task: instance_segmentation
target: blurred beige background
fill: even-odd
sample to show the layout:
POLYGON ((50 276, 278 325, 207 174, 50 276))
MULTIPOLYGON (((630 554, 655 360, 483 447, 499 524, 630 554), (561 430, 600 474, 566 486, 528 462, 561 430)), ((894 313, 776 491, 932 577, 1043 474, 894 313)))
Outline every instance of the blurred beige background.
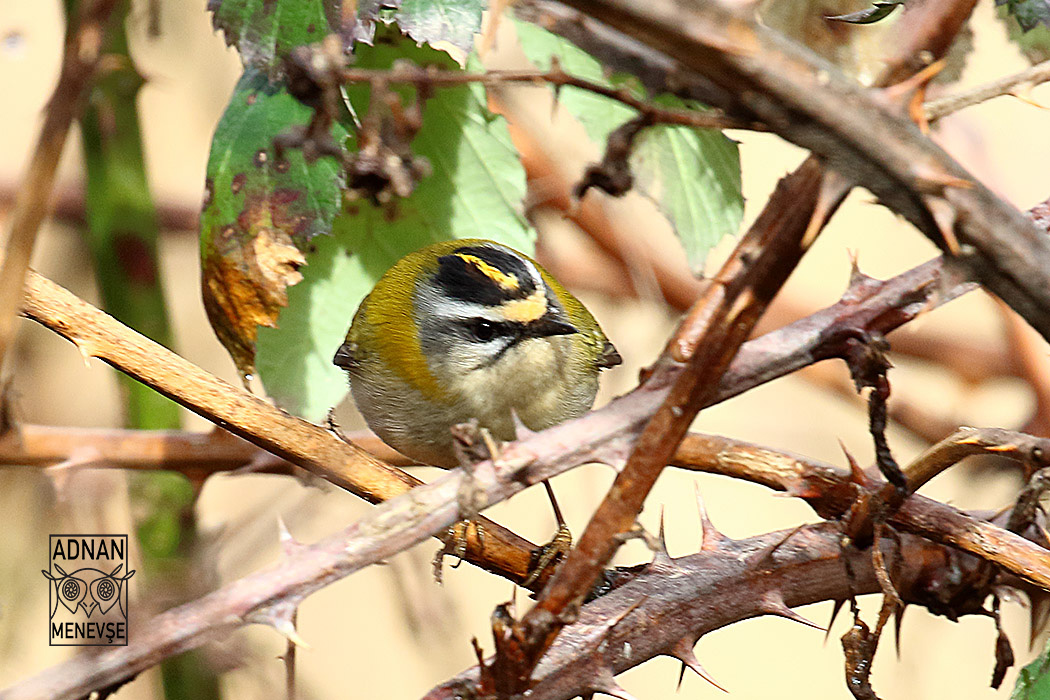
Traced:
MULTIPOLYGON (((309 599, 300 611, 300 633, 312 646, 298 654, 302 697, 413 698, 472 663, 471 635, 491 649, 487 620, 494 605, 511 597, 511 585, 467 566, 447 571, 443 588, 431 582, 430 561, 437 544, 428 543, 330 587, 309 599)), ((43 669, 71 653, 46 646, 46 588, 40 576, 49 531, 128 531, 131 508, 119 472, 45 473, 10 467, 0 474, 0 687, 43 669)), ((141 95, 148 164, 157 200, 198 206, 211 134, 239 72, 238 58, 213 31, 202 3, 164 2, 160 38, 147 39, 145 7, 137 4, 131 22, 133 53, 148 82, 141 95)), ((205 485, 198 506, 219 585, 276 560, 278 516, 300 541, 313 542, 364 513, 369 506, 333 489, 309 488, 275 476, 217 476, 205 485)), ((821 633, 781 619, 755 619, 709 634, 695 650, 706 669, 737 698, 847 698, 838 637, 846 630, 844 617, 837 622, 826 645, 821 633)), ((864 411, 855 403, 827 393, 798 378, 785 378, 707 411, 696 427, 842 464, 839 439, 865 464, 872 456, 864 411)), ((888 639, 875 659, 874 686, 883 698, 1007 698, 1016 667, 998 693, 989 689, 994 639, 992 620, 968 618, 958 625, 913 609, 905 622, 899 662, 888 639)), ((63 20, 59 3, 0 0, 0 191, 16 187, 57 73, 63 20)), ((1049 196, 1050 113, 1005 97, 953 117, 942 135, 946 147, 1008 200, 1025 209, 1049 196)), ((22 321, 14 377, 19 414, 24 421, 60 425, 117 426, 120 412, 113 371, 42 328, 22 321)), ((923 237, 858 191, 842 209, 789 284, 790 298, 815 309, 837 300, 847 281, 851 253, 871 276, 891 276, 935 254, 923 237)), ((815 520, 805 505, 745 483, 667 472, 650 498, 642 522, 653 530, 663 507, 672 556, 695 552, 699 534, 691 482, 698 481, 714 522, 730 536, 740 537, 815 520)), ((200 301, 195 231, 166 234, 161 253, 179 353, 229 381, 237 382, 233 366, 207 326, 200 301)), ((961 424, 1014 426, 1028 413, 1032 397, 1015 382, 967 390, 940 373, 908 366, 891 373, 895 393, 957 416, 961 424)), ((606 378, 601 400, 632 388, 639 369, 655 358, 675 319, 656 301, 613 303, 586 293, 583 297, 627 360, 606 378)), ((270 698, 283 692, 282 639, 269 629, 250 628, 211 648, 216 665, 233 668, 222 679, 229 698, 270 698)), ((799 163, 804 154, 771 136, 740 133, 748 223, 757 214, 776 181, 799 163)), ((47 224, 34 259, 35 268, 96 304, 98 299, 80 235, 73 228, 47 224)), ((987 0, 975 13, 975 46, 960 87, 1020 70, 1027 65, 1006 39, 987 0)), ((639 699, 718 697, 721 692, 689 675, 676 696, 677 662, 659 658, 621 676, 622 685, 639 699)), ((1008 478, 968 477, 960 471, 938 478, 925 492, 961 507, 997 508, 1007 503, 1018 485, 1008 478)), ((919 321, 925 326, 1000 343, 1000 318, 987 298, 974 294, 919 321)), ((585 467, 554 481, 571 527, 578 535, 613 476, 607 468, 585 467)), ((491 515, 538 542, 550 538, 554 525, 542 492, 528 492, 492 510, 491 515)), ((668 246, 666 233, 644 201, 613 203, 612 210, 636 223, 638 235, 668 246)), ((1006 606, 1007 626, 1021 663, 1028 661, 1026 612, 1012 604, 1006 606)), ((598 146, 581 144, 579 126, 558 124, 565 151, 583 163, 599 154, 598 146)), ((74 137, 66 147, 59 187, 75 186, 80 176, 80 145, 74 137)), ((147 673, 117 694, 121 698, 153 698, 159 686, 155 673, 147 673)), ((925 445, 897 429, 890 440, 900 461, 915 456, 925 445)), ((579 234, 549 215, 543 219, 552 246, 579 234)), ((618 557, 623 564, 647 558, 641 545, 631 544, 618 557)), ((801 613, 824 624, 832 606, 820 603, 801 613)), ((204 420, 186 414, 186 427, 205 430, 204 420)), ((877 601, 866 600, 867 619, 873 620, 877 601)), ((132 613, 144 618, 147 604, 141 600, 132 613)), ((1050 104, 1050 87, 1034 93, 1050 104)), ((496 46, 513 57, 513 46, 496 46)))

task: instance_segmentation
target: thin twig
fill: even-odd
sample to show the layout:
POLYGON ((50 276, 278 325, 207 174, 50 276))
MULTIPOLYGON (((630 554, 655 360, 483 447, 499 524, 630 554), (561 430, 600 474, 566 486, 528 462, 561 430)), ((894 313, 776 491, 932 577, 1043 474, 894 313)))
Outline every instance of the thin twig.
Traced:
POLYGON ((924 107, 926 118, 932 122, 959 110, 982 103, 1000 96, 1022 94, 1038 85, 1050 81, 1050 61, 1045 61, 1012 75, 1006 76, 972 88, 927 102, 924 107))
POLYGON ((366 83, 375 84, 405 83, 428 87, 453 86, 473 83, 492 88, 514 83, 538 85, 548 84, 557 88, 569 86, 597 94, 626 105, 648 118, 651 123, 684 126, 696 128, 767 130, 762 124, 753 121, 737 119, 716 111, 705 111, 664 107, 638 98, 627 89, 610 87, 568 74, 555 65, 548 71, 526 70, 494 70, 481 73, 473 73, 428 67, 422 68, 407 63, 389 70, 379 69, 344 68, 338 75, 343 83, 366 83))
POLYGON ((77 116, 86 97, 101 54, 101 49, 110 16, 117 4, 116 0, 88 0, 80 5, 79 15, 68 18, 62 66, 58 82, 47 106, 46 114, 31 160, 16 197, 0 270, 0 366, 10 347, 23 294, 23 283, 33 250, 37 232, 46 214, 54 177, 70 127, 77 116))

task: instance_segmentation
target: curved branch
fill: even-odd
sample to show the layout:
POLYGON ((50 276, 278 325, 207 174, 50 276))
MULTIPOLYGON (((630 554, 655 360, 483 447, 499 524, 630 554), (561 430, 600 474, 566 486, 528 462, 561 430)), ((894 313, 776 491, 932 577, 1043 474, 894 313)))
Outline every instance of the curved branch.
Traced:
MULTIPOLYGON (((856 595, 880 591, 869 552, 841 549, 842 532, 836 524, 822 523, 735 541, 709 531, 709 522, 704 529, 705 544, 698 554, 672 559, 661 551, 628 582, 583 607, 577 621, 565 628, 535 669, 528 697, 532 700, 559 700, 599 692, 625 698, 612 676, 659 655, 672 656, 707 679, 692 649, 702 635, 742 620, 763 615, 774 615, 811 625, 790 608, 827 600, 841 601, 856 595)), ((897 552, 882 540, 885 558, 901 553, 892 576, 906 602, 935 606, 938 586, 942 595, 948 587, 958 595, 956 605, 969 604, 966 613, 974 613, 987 594, 987 585, 973 585, 966 576, 977 569, 978 561, 908 535, 900 535, 897 552), (961 585, 949 579, 949 570, 966 582, 961 585)), ((425 700, 450 700, 490 691, 487 675, 476 666, 428 692, 425 700)))
MULTIPOLYGON (((337 438, 333 433, 283 412, 267 402, 225 382, 138 333, 31 270, 27 273, 23 314, 73 342, 85 357, 96 357, 149 386, 219 426, 371 502, 390 500, 423 482, 401 471, 390 467, 368 453, 337 438)), ((530 553, 536 546, 505 528, 483 518, 485 547, 481 546, 475 530, 469 534, 465 559, 519 583, 528 577, 530 553)))
POLYGON ((684 68, 674 73, 677 92, 724 109, 727 114, 760 121, 785 138, 819 155, 831 168, 873 191, 885 204, 912 222, 975 280, 987 286, 1048 339, 1050 334, 1050 240, 1019 212, 993 194, 906 119, 890 111, 877 93, 861 88, 809 52, 723 2, 690 3, 679 0, 661 0, 640 4, 624 0, 565 0, 591 17, 589 29, 600 26, 609 45, 618 39, 621 50, 609 57, 589 46, 590 52, 605 63, 618 60, 617 69, 628 69, 623 55, 644 53, 648 60, 633 69, 648 86, 654 81, 652 55, 663 56, 663 64, 684 68))
POLYGON ((116 0, 95 0, 81 4, 75 16, 67 17, 62 66, 58 82, 47 105, 46 114, 26 173, 16 194, 8 234, 4 243, 5 255, 0 264, 0 362, 2 362, 10 345, 23 292, 23 281, 27 272, 38 230, 47 212, 54 178, 68 133, 87 95, 100 60, 103 40, 116 4, 116 0))

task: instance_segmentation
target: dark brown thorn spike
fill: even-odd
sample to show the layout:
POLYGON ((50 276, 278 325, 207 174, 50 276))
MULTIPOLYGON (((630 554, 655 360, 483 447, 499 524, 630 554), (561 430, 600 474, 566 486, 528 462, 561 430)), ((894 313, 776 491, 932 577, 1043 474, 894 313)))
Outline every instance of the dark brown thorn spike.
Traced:
POLYGON ((868 283, 878 281, 860 270, 858 257, 856 252, 850 252, 850 258, 851 268, 849 281, 846 292, 843 297, 848 297, 855 289, 868 283))
POLYGON ((773 564, 773 557, 776 551, 788 541, 794 535, 802 529, 805 525, 798 525, 786 534, 783 538, 769 546, 764 547, 749 555, 745 558, 745 563, 749 568, 762 569, 773 564))
POLYGON ((596 674, 591 691, 598 692, 623 700, 638 700, 615 682, 612 671, 608 669, 603 668, 596 674))
POLYGON ((874 487, 874 482, 859 465, 841 439, 839 439, 839 444, 846 458, 850 468, 850 480, 854 483, 866 489, 874 487))
POLYGON ((840 611, 843 607, 845 603, 845 599, 838 599, 833 601, 833 608, 824 638, 825 645, 830 636, 830 631, 840 611))
POLYGON ((800 623, 804 625, 827 633, 828 629, 806 618, 786 605, 782 594, 778 591, 768 591, 762 598, 759 605, 759 609, 768 614, 779 616, 800 623))
POLYGON ((943 239, 945 247, 952 256, 958 256, 960 252, 960 245, 955 233, 956 215, 954 208, 946 201, 938 196, 927 195, 922 198, 926 204, 943 239))
POLYGON ((728 690, 712 678, 699 662, 695 655, 694 650, 695 641, 692 641, 688 638, 682 638, 671 650, 669 655, 681 661, 682 665, 682 671, 679 678, 678 685, 680 689, 684 674, 685 669, 688 668, 716 688, 728 694, 728 690))
POLYGON ((694 481, 694 490, 701 528, 701 534, 700 551, 709 551, 718 550, 723 542, 730 540, 715 527, 708 515, 698 484, 694 481))
POLYGON ((673 562, 669 555, 667 548, 665 532, 665 515, 663 506, 661 506, 658 534, 656 539, 653 559, 649 566, 666 567, 673 566, 673 562))
POLYGON ((605 627, 605 634, 608 635, 616 625, 640 606, 647 600, 648 596, 642 596, 625 610, 617 614, 610 618, 604 620, 599 624, 605 627))
POLYGON ((901 660, 901 629, 904 615, 907 609, 907 605, 906 603, 899 606, 894 612, 894 633, 895 649, 898 660, 901 660))

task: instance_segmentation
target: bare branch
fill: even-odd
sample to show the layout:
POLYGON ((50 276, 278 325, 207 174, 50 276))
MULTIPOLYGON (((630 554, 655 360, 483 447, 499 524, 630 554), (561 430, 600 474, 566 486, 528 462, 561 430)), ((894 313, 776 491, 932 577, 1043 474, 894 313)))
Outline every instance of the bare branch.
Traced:
POLYGON ((926 118, 931 122, 960 110, 1001 96, 1023 94, 1040 84, 1050 81, 1050 61, 1044 61, 1021 72, 992 81, 961 92, 926 102, 924 107, 926 118))
POLYGON ((568 74, 555 64, 549 71, 523 70, 494 70, 481 73, 472 73, 403 64, 388 70, 378 69, 345 68, 337 75, 342 83, 368 83, 372 84, 409 83, 426 89, 475 83, 491 88, 513 84, 550 85, 556 88, 570 86, 600 95, 634 109, 651 123, 684 126, 695 128, 728 128, 766 131, 761 123, 733 118, 717 111, 706 111, 665 107, 635 97, 629 90, 607 86, 568 74))
POLYGON ((47 106, 46 114, 29 166, 16 196, 9 230, 0 267, 0 363, 2 363, 13 337, 15 321, 22 301, 24 277, 28 268, 38 229, 45 216, 56 170, 70 127, 86 97, 101 56, 101 49, 111 14, 118 3, 114 0, 94 0, 80 5, 78 16, 67 18, 67 25, 62 66, 58 82, 47 106))
POLYGON ((1050 249, 1050 241, 1012 207, 1000 200, 928 139, 908 120, 888 110, 875 93, 861 88, 804 49, 721 2, 697 4, 667 0, 640 5, 622 0, 571 0, 567 3, 599 19, 585 26, 593 35, 602 26, 604 45, 587 49, 604 63, 619 62, 613 68, 632 70, 623 60, 626 54, 663 55, 664 74, 654 77, 651 69, 658 61, 640 61, 634 71, 647 85, 668 74, 667 69, 680 63, 682 69, 674 73, 677 92, 722 108, 730 115, 756 118, 789 140, 820 155, 830 167, 872 190, 885 204, 908 219, 954 259, 968 275, 1002 297, 1045 337, 1050 337, 1050 249), (617 41, 620 51, 601 50, 617 41))
MULTIPOLYGON (((160 345, 141 336, 98 309, 31 270, 26 279, 24 314, 73 342, 85 357, 97 357, 227 430, 373 503, 402 494, 422 482, 397 469, 393 469, 357 447, 339 440, 333 433, 283 412, 263 400, 222 381, 160 345)), ((525 580, 529 572, 529 555, 535 545, 487 519, 483 521, 485 547, 481 546, 475 531, 468 540, 467 560, 519 582, 525 580)))
MULTIPOLYGON (((710 631, 759 615, 775 615, 799 621, 791 608, 824 600, 840 600, 880 590, 869 555, 840 547, 841 530, 830 522, 735 541, 724 537, 699 553, 677 559, 657 558, 618 588, 583 607, 578 620, 566 627, 536 668, 528 698, 558 700, 591 693, 616 691, 613 676, 659 655, 675 657, 697 672, 700 667, 692 651, 697 640, 710 631)), ((939 605, 937 595, 957 595, 955 604, 971 615, 989 591, 987 582, 969 580, 979 566, 978 560, 946 550, 909 535, 900 536, 901 565, 894 575, 908 602, 933 607, 939 605), (945 570, 954 571, 963 581, 948 581, 945 570)), ((428 692, 426 700, 441 700, 490 693, 483 671, 476 666, 428 692)), ((1021 544, 1046 553, 1018 537, 1021 544)), ((883 541, 890 557, 889 542, 883 541)), ((946 508, 934 503, 931 508, 946 508)))

